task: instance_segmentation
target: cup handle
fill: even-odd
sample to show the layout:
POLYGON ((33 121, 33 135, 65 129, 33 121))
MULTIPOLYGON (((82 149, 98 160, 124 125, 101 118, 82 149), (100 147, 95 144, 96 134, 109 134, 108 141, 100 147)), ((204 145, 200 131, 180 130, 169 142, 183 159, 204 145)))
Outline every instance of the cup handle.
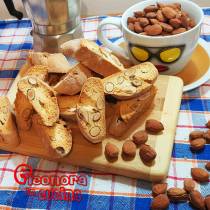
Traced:
POLYGON ((114 44, 105 37, 102 31, 103 27, 108 24, 114 25, 117 26, 122 32, 122 29, 121 18, 113 17, 108 17, 100 22, 98 28, 97 35, 99 40, 102 44, 108 48, 113 51, 114 54, 124 57, 127 59, 128 59, 128 56, 124 49, 115 44, 114 44))

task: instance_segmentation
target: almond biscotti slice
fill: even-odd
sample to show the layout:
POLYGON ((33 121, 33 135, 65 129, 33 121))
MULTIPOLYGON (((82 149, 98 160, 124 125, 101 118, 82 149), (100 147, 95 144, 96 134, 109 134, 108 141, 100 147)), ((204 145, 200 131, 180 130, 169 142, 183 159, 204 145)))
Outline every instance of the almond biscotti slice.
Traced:
POLYGON ((74 95, 80 92, 82 88, 83 85, 87 79, 87 78, 91 76, 91 71, 84 66, 82 64, 78 63, 71 68, 67 74, 63 76, 59 82, 54 86, 54 90, 58 93, 61 94, 70 95, 74 95))
POLYGON ((130 74, 130 75, 123 73, 117 73, 103 79, 104 90, 105 94, 109 94, 121 100, 125 100, 136 97, 148 91, 152 86, 153 85, 145 81, 139 77, 136 77, 136 74, 130 74))
POLYGON ((76 108, 77 104, 79 101, 79 95, 74 95, 76 96, 58 96, 57 98, 60 111, 60 117, 68 121, 70 120, 75 121, 76 121, 76 108))
POLYGON ((149 108, 150 103, 153 101, 157 91, 157 89, 153 86, 150 91, 148 91, 144 94, 136 98, 128 100, 118 102, 120 113, 121 118, 126 122, 129 122, 129 120, 134 119, 139 116, 139 113, 143 113, 145 110, 145 109, 149 108))
POLYGON ((32 118, 31 118, 34 112, 33 106, 32 105, 27 98, 22 92, 18 90, 16 96, 15 103, 14 101, 15 109, 16 119, 17 125, 19 130, 26 130, 24 131, 30 130, 30 129, 32 125, 32 118))
POLYGON ((104 96, 103 85, 100 78, 90 77, 86 82, 83 87, 80 94, 79 102, 77 105, 76 115, 78 124, 79 127, 81 132, 86 139, 93 143, 98 143, 102 141, 105 137, 106 135, 106 130, 105 109, 105 100, 104 96))
POLYGON ((71 66, 65 56, 61 53, 50 54, 45 52, 30 52, 29 57, 29 59, 32 65, 43 65, 48 67, 49 68, 48 72, 51 73, 67 73, 71 67, 71 66))
POLYGON ((119 137, 123 135, 132 125, 132 124, 136 118, 137 118, 147 110, 151 106, 154 99, 157 91, 155 87, 153 86, 149 91, 142 95, 136 98, 128 100, 118 102, 115 115, 113 117, 110 124, 109 129, 109 133, 115 137, 119 137))
POLYGON ((156 80, 159 74, 157 68, 150 62, 145 62, 140 64, 139 64, 129 68, 124 71, 124 74, 128 76, 135 75, 135 78, 139 78, 149 83, 153 84, 156 80))
POLYGON ((37 133, 40 137, 42 141, 44 146, 53 159, 56 158, 61 158, 67 155, 68 155, 71 150, 72 146, 72 139, 71 130, 66 128, 65 123, 64 121, 60 120, 50 127, 46 126, 42 123, 42 120, 38 114, 34 114, 32 118, 33 124, 33 126, 37 132, 37 133))
POLYGON ((48 73, 48 67, 43 65, 33 65, 35 66, 31 66, 27 71, 25 74, 26 75, 31 76, 35 76, 44 81, 47 79, 48 73))
POLYGON ((11 105, 7 97, 3 96, 0 96, 0 143, 2 143, 12 147, 17 146, 20 142, 19 136, 18 133, 16 126, 14 117, 11 111, 11 105))
POLYGON ((93 71, 105 77, 115 73, 118 72, 124 71, 124 67, 120 62, 118 58, 107 51, 103 48, 98 46, 95 42, 85 39, 81 39, 79 40, 71 40, 61 45, 62 52, 67 55, 70 55, 74 57, 84 65, 93 71))
POLYGON ((41 80, 33 76, 25 76, 18 82, 17 87, 18 85, 18 90, 22 92, 27 98, 32 105, 36 112, 40 115, 42 119, 44 124, 47 126, 53 126, 54 123, 58 120, 59 116, 59 109, 57 101, 57 99, 54 92, 51 87, 41 80))

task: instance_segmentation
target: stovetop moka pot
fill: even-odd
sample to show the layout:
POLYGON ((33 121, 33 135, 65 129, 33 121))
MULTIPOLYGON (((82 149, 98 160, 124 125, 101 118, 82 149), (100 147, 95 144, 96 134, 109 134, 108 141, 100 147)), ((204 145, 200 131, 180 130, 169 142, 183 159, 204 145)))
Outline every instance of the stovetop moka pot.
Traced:
MULTIPOLYGON (((58 52, 60 44, 71 39, 83 37, 80 14, 80 0, 22 0, 25 9, 28 16, 32 22, 32 30, 33 42, 34 50, 37 51, 58 52)), ((11 6, 15 11, 14 5, 10 4, 8 8, 11 12, 11 6)), ((7 0, 11 2, 13 0, 7 0)))

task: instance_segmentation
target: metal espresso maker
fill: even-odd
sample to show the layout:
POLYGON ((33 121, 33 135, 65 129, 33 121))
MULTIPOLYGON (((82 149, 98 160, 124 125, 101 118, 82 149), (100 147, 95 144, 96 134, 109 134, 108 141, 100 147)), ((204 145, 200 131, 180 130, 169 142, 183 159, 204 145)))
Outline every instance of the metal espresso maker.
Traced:
POLYGON ((31 19, 33 28, 32 31, 34 50, 37 51, 43 51, 53 53, 58 51, 61 44, 71 39, 79 38, 83 37, 81 22, 80 13, 80 0, 22 0, 27 14, 30 19, 31 19))
MULTIPOLYGON (((32 27, 33 45, 35 51, 44 51, 52 53, 59 51, 59 47, 62 43, 72 39, 84 37, 83 36, 80 15, 80 0, 22 0, 24 6, 27 14, 29 18, 30 18, 32 22, 32 27)), ((21 12, 16 10, 13 3, 13 0, 3 0, 10 14, 18 19, 22 19, 23 15, 21 12)))

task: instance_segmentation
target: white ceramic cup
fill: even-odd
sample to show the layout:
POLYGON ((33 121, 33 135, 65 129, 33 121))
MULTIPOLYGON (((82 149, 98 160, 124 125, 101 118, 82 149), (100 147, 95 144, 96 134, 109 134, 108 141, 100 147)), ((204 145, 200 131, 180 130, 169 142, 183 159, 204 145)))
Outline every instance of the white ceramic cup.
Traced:
POLYGON ((200 35, 201 25, 204 17, 202 9, 196 4, 191 1, 187 0, 159 0, 161 1, 153 0, 148 0, 137 3, 129 8, 123 13, 122 18, 118 17, 109 17, 101 21, 98 28, 98 38, 103 44, 105 46, 112 50, 116 54, 129 58, 136 64, 140 62, 132 55, 131 50, 131 46, 139 46, 147 49, 154 54, 161 51, 161 49, 170 48, 182 47, 181 55, 179 59, 178 59, 172 63, 167 63, 163 62, 155 56, 150 59, 151 62, 156 65, 162 74, 174 75, 181 71, 189 61, 192 54, 198 43, 198 40, 200 35), (137 34, 128 29, 127 25, 127 21, 128 17, 132 17, 135 11, 143 11, 144 8, 149 5, 156 4, 157 2, 166 3, 175 3, 177 2, 181 4, 182 10, 187 12, 191 18, 196 22, 196 26, 189 30, 183 33, 175 35, 165 36, 150 36, 137 34), (117 26, 123 33, 123 37, 126 44, 125 50, 124 49, 108 40, 102 32, 102 28, 107 24, 111 24, 117 26))

